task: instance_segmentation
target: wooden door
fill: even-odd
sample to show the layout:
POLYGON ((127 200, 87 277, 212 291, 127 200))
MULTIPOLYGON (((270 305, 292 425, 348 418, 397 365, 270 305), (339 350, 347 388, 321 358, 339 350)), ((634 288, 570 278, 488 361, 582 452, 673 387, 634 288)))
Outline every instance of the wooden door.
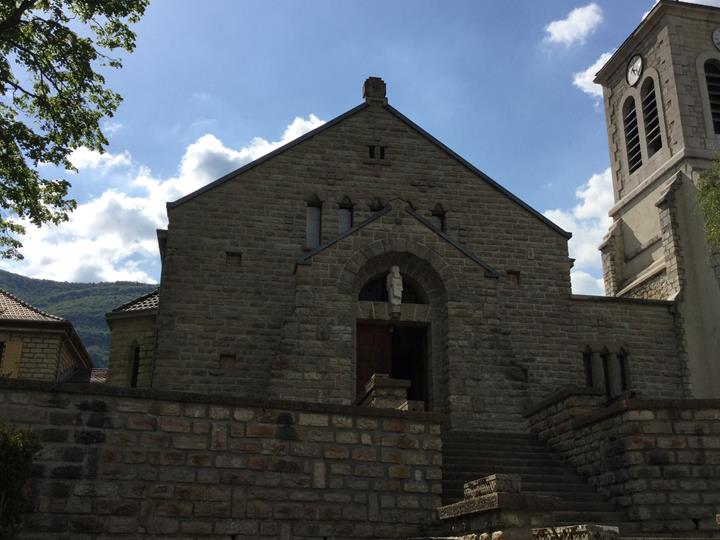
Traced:
POLYGON ((365 390, 365 385, 374 373, 382 373, 390 375, 392 371, 392 329, 390 325, 357 324, 357 354, 356 387, 357 395, 362 395, 365 390))

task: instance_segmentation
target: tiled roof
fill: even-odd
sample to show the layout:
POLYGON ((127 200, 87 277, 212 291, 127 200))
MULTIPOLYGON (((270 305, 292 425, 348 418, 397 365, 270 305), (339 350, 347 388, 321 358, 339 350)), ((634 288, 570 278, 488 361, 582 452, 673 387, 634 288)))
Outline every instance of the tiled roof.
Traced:
POLYGON ((58 322, 65 322, 63 318, 48 314, 19 299, 6 291, 0 289, 0 320, 37 321, 58 322))
POLYGON ((149 293, 132 300, 120 306, 112 311, 111 313, 131 312, 157 309, 159 305, 159 289, 156 289, 149 293))

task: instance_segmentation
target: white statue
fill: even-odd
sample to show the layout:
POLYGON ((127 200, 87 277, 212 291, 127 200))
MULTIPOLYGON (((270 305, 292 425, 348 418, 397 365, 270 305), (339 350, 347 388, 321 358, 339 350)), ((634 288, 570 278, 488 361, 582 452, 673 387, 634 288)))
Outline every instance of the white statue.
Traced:
POLYGON ((388 294, 388 298, 391 305, 396 306, 401 305, 402 301, 403 284, 399 266, 392 265, 386 279, 386 285, 388 294))

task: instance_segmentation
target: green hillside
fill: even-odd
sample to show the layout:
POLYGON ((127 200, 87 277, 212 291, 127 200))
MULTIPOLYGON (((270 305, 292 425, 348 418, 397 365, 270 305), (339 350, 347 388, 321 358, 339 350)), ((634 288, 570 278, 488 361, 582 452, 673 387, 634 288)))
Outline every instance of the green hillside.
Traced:
POLYGON ((0 270, 0 287, 21 299, 44 311, 67 319, 72 323, 97 367, 103 367, 107 365, 110 334, 104 316, 107 312, 132 299, 154 290, 158 286, 140 283, 128 282, 94 283, 72 283, 28 278, 20 275, 0 270))

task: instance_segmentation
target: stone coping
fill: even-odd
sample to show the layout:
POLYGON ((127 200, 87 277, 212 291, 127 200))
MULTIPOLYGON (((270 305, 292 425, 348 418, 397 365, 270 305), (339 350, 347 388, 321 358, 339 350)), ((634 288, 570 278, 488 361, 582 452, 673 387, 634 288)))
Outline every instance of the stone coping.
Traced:
POLYGON ((601 296, 585 295, 571 294, 569 299, 576 301, 591 301, 617 303, 636 304, 653 305, 671 307, 675 305, 675 301, 669 300, 649 299, 637 298, 617 297, 601 296))
POLYGON ((0 378, 0 389, 19 390, 72 394, 91 396, 139 399, 182 402, 270 409, 288 409, 297 411, 327 414, 396 418, 439 424, 445 423, 447 419, 445 413, 433 412, 404 411, 393 409, 382 409, 356 406, 313 403, 297 401, 257 399, 227 395, 206 394, 148 389, 139 389, 99 384, 53 383, 20 379, 0 378))
POLYGON ((505 510, 524 511, 532 512, 561 509, 562 502, 559 498, 548 496, 534 495, 519 493, 509 493, 499 492, 466 499, 437 508, 437 515, 439 520, 447 520, 472 514, 505 510))
POLYGON ((524 412, 524 416, 527 417, 534 415, 544 409, 575 395, 601 397, 605 395, 604 391, 592 387, 570 386, 566 386, 552 393, 545 398, 527 407, 524 412))
POLYGON ((633 410, 664 410, 662 409, 683 410, 720 409, 720 399, 624 399, 615 402, 608 406, 594 413, 578 417, 573 420, 573 428, 581 428, 624 413, 633 410))

